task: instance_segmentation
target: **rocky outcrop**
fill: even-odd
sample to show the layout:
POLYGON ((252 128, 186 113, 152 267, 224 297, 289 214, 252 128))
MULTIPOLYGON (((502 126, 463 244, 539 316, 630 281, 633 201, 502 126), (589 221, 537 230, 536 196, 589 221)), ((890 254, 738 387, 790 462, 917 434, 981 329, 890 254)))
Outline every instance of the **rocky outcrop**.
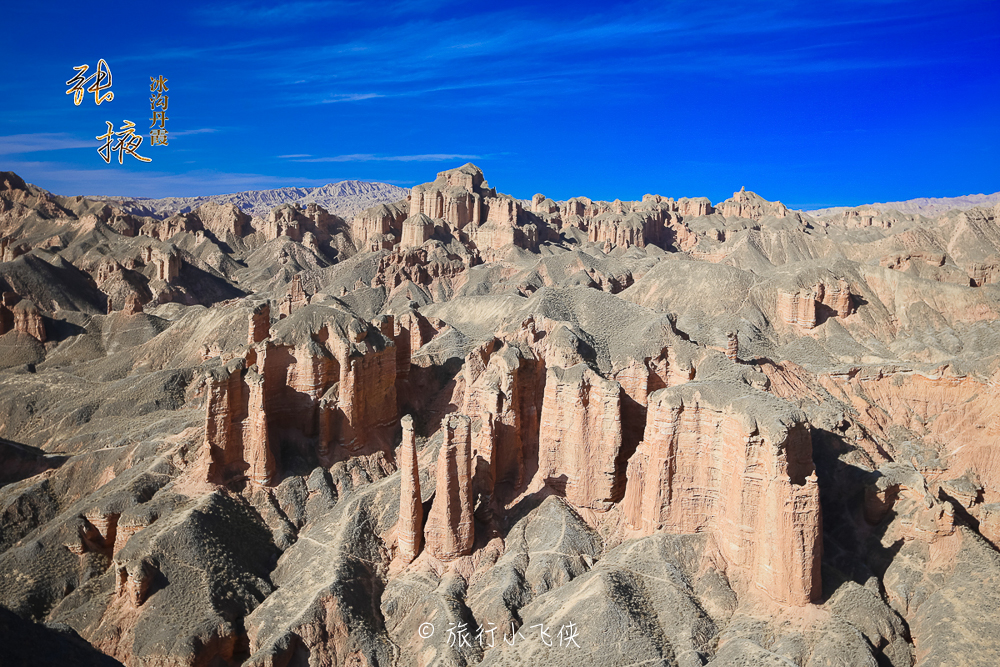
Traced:
POLYGON ((90 550, 101 551, 111 556, 116 541, 118 520, 121 512, 113 512, 95 508, 87 511, 84 515, 89 534, 85 538, 85 543, 89 542, 90 550))
POLYGON ((298 242, 304 242, 307 234, 312 234, 314 238, 320 241, 327 241, 340 230, 346 228, 345 222, 337 216, 330 214, 327 210, 315 203, 309 203, 303 208, 301 204, 295 202, 276 206, 261 224, 259 230, 267 241, 283 236, 298 242))
POLYGON ((285 204, 272 209, 260 229, 266 240, 273 240, 283 235, 295 241, 301 241, 306 230, 308 221, 302 212, 301 207, 290 204, 285 204))
POLYGON ((404 563, 411 563, 422 550, 423 526, 423 509, 421 496, 415 437, 412 417, 408 415, 401 420, 403 439, 399 450, 398 459, 401 476, 399 517, 396 530, 399 556, 404 563))
POLYGON ((829 316, 846 317, 852 312, 852 302, 850 288, 846 280, 839 278, 835 284, 827 285, 822 282, 793 292, 778 290, 777 315, 788 326, 795 326, 805 329, 813 329, 829 316))
POLYGON ((739 192, 735 192, 732 198, 725 200, 714 208, 725 217, 737 217, 758 220, 764 216, 785 217, 788 213, 788 209, 780 202, 769 202, 753 192, 748 192, 744 187, 739 192))
POLYGON ((117 523, 112 558, 114 559, 128 543, 131 538, 137 533, 152 523, 156 517, 155 513, 151 515, 147 512, 133 512, 129 513, 123 513, 119 518, 117 523))
POLYGON ((193 212, 178 213, 163 220, 149 220, 140 227, 139 234, 157 239, 161 241, 166 241, 181 233, 194 233, 203 229, 203 223, 197 214, 193 212))
MULTIPOLYGON (((250 416, 250 384, 244 380, 244 361, 240 359, 229 363, 225 368, 211 375, 207 381, 205 445, 210 463, 207 475, 210 482, 225 483, 246 473, 250 465, 244 450, 248 448, 244 442, 249 430, 243 427, 250 416)), ((250 449, 262 446, 258 443, 250 443, 250 449)))
POLYGON ((559 215, 559 205, 555 202, 549 199, 544 194, 538 193, 532 196, 531 211, 537 214, 544 214, 559 215))
POLYGON ((908 539, 918 539, 925 542, 933 542, 953 534, 955 530, 955 510, 953 506, 935 497, 923 476, 910 463, 887 463, 869 475, 864 488, 864 515, 867 522, 878 526, 892 511, 901 517, 896 528, 906 531, 908 539))
POLYGON ((710 383, 693 383, 657 392, 651 397, 644 438, 628 465, 628 484, 622 507, 630 527, 644 535, 660 529, 676 533, 712 532, 732 575, 785 604, 804 605, 820 595, 821 524, 818 485, 813 466, 810 433, 803 415, 784 402, 759 392, 735 397, 731 388, 710 383))
POLYGON ((264 486, 275 482, 280 470, 280 452, 275 439, 297 443, 292 450, 299 456, 334 463, 342 450, 354 452, 371 445, 385 450, 398 421, 395 390, 396 374, 396 350, 391 343, 394 324, 391 317, 379 324, 386 332, 354 319, 337 322, 335 312, 318 311, 334 320, 325 322, 314 313, 297 310, 271 328, 268 304, 259 304, 247 315, 249 346, 242 355, 213 371, 207 382, 206 419, 206 449, 209 462, 208 480, 223 484, 244 477, 264 486))
POLYGON ((795 292, 778 291, 777 313, 782 322, 790 326, 796 326, 806 329, 815 328, 817 324, 816 309, 816 289, 805 289, 795 292))
POLYGON ((974 262, 969 267, 969 271, 970 281, 973 286, 980 287, 989 284, 995 284, 1000 281, 1000 256, 993 255, 980 262, 974 262))
POLYGON ((434 222, 430 217, 423 213, 418 213, 405 219, 402 224, 402 236, 400 244, 402 248, 418 247, 422 245, 432 237, 435 227, 434 222))
POLYGON ((479 251, 497 250, 510 244, 527 249, 535 249, 539 241, 539 231, 536 225, 530 223, 520 224, 523 216, 523 210, 519 201, 507 195, 499 195, 485 198, 484 207, 487 211, 485 222, 469 232, 469 236, 479 251))
POLYGON ((365 354, 348 356, 339 361, 340 375, 337 411, 329 416, 333 427, 329 431, 341 445, 354 452, 371 443, 387 445, 382 434, 393 429, 398 422, 396 394, 396 354, 392 346, 386 346, 380 349, 370 349, 365 354))
POLYGON ((397 378, 404 378, 409 374, 412 355, 434 338, 445 325, 439 320, 432 321, 415 310, 408 310, 393 318, 392 338, 396 351, 396 359, 397 378))
POLYGON ((194 212, 200 220, 204 229, 211 232, 218 240, 229 242, 241 238, 252 232, 251 223, 251 217, 233 203, 208 202, 198 207, 194 212))
POLYGON ((738 361, 739 351, 739 341, 737 332, 727 332, 727 346, 725 351, 727 358, 731 361, 738 361))
POLYGON ((23 299, 13 292, 5 292, 0 303, 0 335, 11 331, 15 331, 26 334, 43 343, 47 340, 44 320, 40 310, 30 299, 23 299))
POLYGON ((467 269, 481 262, 478 253, 473 252, 468 257, 451 253, 448 248, 438 241, 413 247, 405 243, 380 257, 376 275, 371 286, 384 286, 390 291, 408 282, 437 289, 440 285, 446 288, 445 293, 452 293, 459 282, 458 277, 465 273, 467 269))
POLYGON ((658 227, 654 217, 641 215, 637 213, 627 213, 608 212, 593 218, 588 225, 589 241, 627 248, 633 246, 643 247, 648 243, 658 239, 658 227))
POLYGON ((462 409, 465 414, 476 415, 493 414, 494 428, 492 454, 495 464, 494 481, 499 494, 504 497, 513 497, 535 471, 530 467, 532 458, 536 459, 546 374, 544 362, 529 349, 524 349, 514 344, 494 340, 467 355, 464 380, 467 387, 462 409))
POLYGON ((300 274, 296 274, 289 285, 286 295, 280 303, 279 314, 280 318, 286 317, 305 306, 309 304, 309 297, 303 288, 300 274))
POLYGON ((607 511, 622 495, 624 480, 618 477, 618 462, 622 445, 621 387, 616 382, 604 379, 583 363, 568 369, 553 367, 547 369, 539 433, 539 472, 548 484, 559 491, 575 506, 607 511))
POLYGON ((402 229, 402 224, 406 216, 407 208, 400 203, 395 204, 383 204, 367 209, 355 217, 351 223, 351 235, 356 248, 360 251, 367 250, 376 251, 390 248, 393 244, 387 240, 391 234, 398 242, 402 229))
POLYGON ((134 608, 140 607, 146 600, 154 579, 158 573, 154 565, 146 559, 130 561, 126 564, 118 566, 115 573, 115 595, 125 599, 134 608))
POLYGON ((470 224, 479 225, 481 218, 481 206, 484 196, 495 195, 495 191, 489 189, 481 171, 474 165, 470 163, 458 168, 438 173, 435 181, 413 187, 409 197, 409 219, 422 215, 434 219, 441 219, 454 230, 460 230, 470 224))
POLYGON ((177 248, 172 244, 167 244, 162 247, 152 247, 146 246, 145 251, 146 256, 145 260, 147 264, 151 264, 155 267, 153 279, 169 283, 176 280, 180 272, 182 264, 182 258, 177 248))
POLYGON ((255 306, 248 317, 248 339, 247 344, 251 346, 264 341, 270 336, 270 304, 265 302, 255 306))
POLYGON ((443 561, 451 561, 471 553, 474 541, 473 501, 471 479, 471 422, 468 416, 455 413, 446 417, 443 422, 444 440, 439 453, 437 465, 435 495, 424 532, 425 547, 430 554, 443 561))
POLYGON ((247 401, 247 415, 242 424, 243 457, 248 467, 247 477, 257 484, 270 485, 275 482, 278 474, 278 463, 272 445, 269 431, 267 409, 265 405, 265 376, 250 369, 246 374, 245 379, 248 386, 247 401))
POLYGON ((687 217, 696 217, 708 215, 715 212, 715 208, 711 204, 710 200, 706 197, 691 198, 683 197, 677 200, 677 210, 680 215, 687 217))

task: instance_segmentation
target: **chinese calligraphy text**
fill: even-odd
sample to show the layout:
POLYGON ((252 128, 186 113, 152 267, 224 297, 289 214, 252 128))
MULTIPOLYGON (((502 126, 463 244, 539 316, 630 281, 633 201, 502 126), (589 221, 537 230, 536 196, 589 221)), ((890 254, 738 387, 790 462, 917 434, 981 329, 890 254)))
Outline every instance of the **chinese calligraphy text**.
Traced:
POLYGON ((79 106, 84 96, 84 86, 93 79, 90 86, 86 88, 86 92, 94 93, 95 103, 99 105, 106 101, 111 102, 114 98, 114 93, 109 90, 112 84, 112 77, 110 69, 105 59, 99 59, 95 73, 88 77, 84 77, 90 66, 86 64, 72 68, 76 71, 76 75, 65 83, 70 87, 65 94, 74 94, 74 104, 79 106), (102 93, 105 89, 109 92, 102 93))
POLYGON ((105 134, 95 137, 106 142, 97 150, 106 163, 110 163, 112 152, 117 151, 119 164, 123 164, 123 155, 127 153, 142 162, 151 162, 151 159, 139 155, 135 152, 143 141, 143 136, 134 134, 135 125, 132 121, 124 120, 123 125, 118 132, 114 132, 114 125, 106 120, 107 130, 105 134))
POLYGON ((150 127, 150 142, 151 146, 161 145, 165 146, 169 145, 167 139, 168 132, 165 128, 165 121, 170 119, 166 116, 168 106, 169 96, 165 94, 169 90, 166 85, 167 80, 162 75, 157 78, 150 77, 150 107, 153 114, 150 127))

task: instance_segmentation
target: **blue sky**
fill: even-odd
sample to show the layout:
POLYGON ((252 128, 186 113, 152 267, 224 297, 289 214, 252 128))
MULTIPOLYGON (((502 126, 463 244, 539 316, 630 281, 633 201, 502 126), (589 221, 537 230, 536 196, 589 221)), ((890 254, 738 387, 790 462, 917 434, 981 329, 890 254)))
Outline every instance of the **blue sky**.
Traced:
POLYGON ((381 3, 359 1, 223 2, 201 3, 17 3, 6 8, 0 54, 8 64, 0 75, 0 166, 58 194, 184 196, 361 179, 411 185, 432 180, 436 172, 472 160, 500 191, 526 198, 539 191, 553 198, 637 199, 647 192, 722 200, 742 186, 797 208, 1000 191, 1000 2, 666 2, 480 3, 406 0, 381 3), (87 63, 92 74, 100 57, 112 68, 114 100, 96 107, 91 94, 77 107, 66 91, 74 66, 87 63), (147 137, 137 152, 153 160, 104 163, 97 153, 107 120, 118 126, 127 118, 147 137), (168 146, 149 146, 149 76, 169 79, 168 146))

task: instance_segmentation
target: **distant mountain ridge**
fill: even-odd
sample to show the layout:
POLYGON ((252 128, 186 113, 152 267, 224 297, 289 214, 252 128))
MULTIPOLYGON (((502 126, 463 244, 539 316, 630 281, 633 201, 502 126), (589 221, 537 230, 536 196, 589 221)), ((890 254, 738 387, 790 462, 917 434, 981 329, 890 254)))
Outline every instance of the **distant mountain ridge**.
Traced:
POLYGON ((186 213, 208 202, 223 204, 233 203, 249 215, 261 218, 265 218, 274 207, 287 203, 298 203, 304 205, 315 202, 333 214, 348 220, 364 209, 383 203, 394 202, 407 197, 409 189, 385 183, 348 180, 311 188, 287 187, 264 190, 255 190, 211 196, 151 198, 131 197, 87 196, 91 199, 112 202, 126 211, 135 215, 156 217, 162 219, 178 213, 186 213))
POLYGON ((1000 191, 992 194, 972 194, 964 196, 937 198, 919 198, 901 201, 867 204, 855 207, 845 206, 803 211, 815 217, 819 217, 838 214, 853 208, 874 208, 882 211, 893 210, 907 214, 918 214, 930 217, 934 217, 955 209, 965 210, 978 206, 993 206, 1000 202, 1000 191))

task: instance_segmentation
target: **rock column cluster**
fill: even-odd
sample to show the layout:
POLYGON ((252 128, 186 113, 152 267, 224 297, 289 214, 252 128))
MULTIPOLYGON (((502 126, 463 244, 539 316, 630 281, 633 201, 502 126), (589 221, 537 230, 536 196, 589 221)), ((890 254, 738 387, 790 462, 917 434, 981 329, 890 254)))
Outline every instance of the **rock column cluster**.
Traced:
MULTIPOLYGON (((206 420, 206 447, 209 458, 208 480, 223 484, 243 477, 266 486, 277 482, 280 472, 280 442, 318 438, 317 453, 320 461, 329 466, 336 447, 353 452, 368 446, 384 447, 390 445, 389 434, 399 425, 395 394, 397 353, 391 342, 395 327, 391 317, 371 323, 351 319, 343 332, 327 322, 320 333, 294 343, 271 338, 269 304, 260 304, 248 316, 248 345, 243 355, 214 370, 207 383, 206 420)), ((293 332, 300 323, 292 322, 290 336, 303 337, 293 332)))
POLYGON ((425 530, 425 542, 427 550, 434 556, 445 562, 471 554, 474 541, 473 501, 471 479, 471 424, 468 416, 455 413, 446 417, 443 424, 445 438, 437 462, 435 499, 430 512, 425 530))
POLYGON ((818 308, 825 307, 831 315, 842 318, 848 316, 852 310, 852 303, 850 289, 846 280, 840 279, 831 286, 821 283, 792 292, 779 290, 778 294, 777 311, 779 318, 787 325, 807 329, 814 329, 822 320, 818 314, 818 308))
POLYGON ((784 402, 762 393, 733 399, 716 387, 701 388, 691 385, 658 391, 651 398, 645 436, 628 466, 628 484, 622 507, 630 527, 646 535, 661 529, 676 533, 712 532, 724 559, 753 584, 779 603, 804 605, 820 595, 821 524, 818 485, 812 462, 811 437, 803 416, 784 402))

